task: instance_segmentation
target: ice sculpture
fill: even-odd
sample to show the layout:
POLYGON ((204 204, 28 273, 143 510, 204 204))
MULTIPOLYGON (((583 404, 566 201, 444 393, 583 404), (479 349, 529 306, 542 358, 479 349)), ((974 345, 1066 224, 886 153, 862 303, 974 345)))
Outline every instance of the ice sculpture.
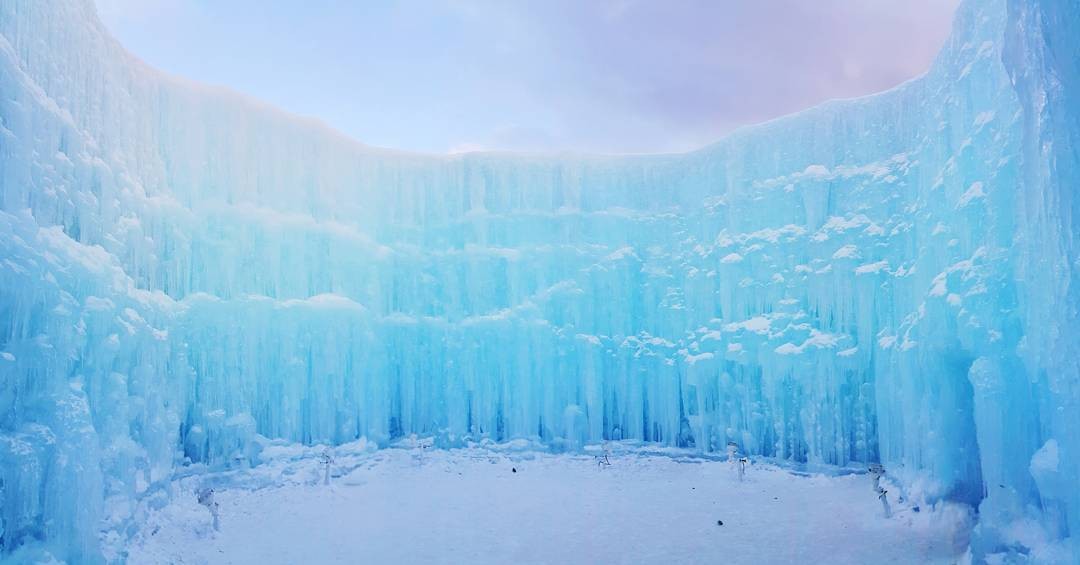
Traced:
POLYGON ((1060 555, 1080 555, 1080 302, 1078 233, 1080 169, 1080 4, 1057 0, 968 0, 957 13, 953 35, 928 74, 878 96, 835 102, 735 133, 714 145, 683 155, 627 157, 408 154, 362 146, 314 122, 289 116, 237 95, 164 76, 127 54, 98 23, 91 0, 4 0, 0 10, 0 555, 42 551, 77 562, 100 560, 99 535, 124 536, 134 518, 135 500, 154 495, 180 464, 230 465, 257 458, 259 436, 335 444, 362 436, 381 442, 415 432, 448 447, 470 439, 535 437, 558 450, 611 439, 638 439, 717 452, 733 440, 744 453, 824 464, 882 461, 904 484, 911 498, 967 501, 980 512, 971 547, 974 555, 1037 550, 1011 523, 1033 523, 1060 555))

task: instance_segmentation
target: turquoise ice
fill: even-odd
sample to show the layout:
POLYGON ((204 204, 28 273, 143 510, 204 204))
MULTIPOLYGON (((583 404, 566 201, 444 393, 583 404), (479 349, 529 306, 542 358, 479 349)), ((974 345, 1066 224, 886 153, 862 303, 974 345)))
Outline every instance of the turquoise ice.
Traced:
POLYGON ((482 439, 534 438, 558 451, 610 439, 640 440, 722 454, 731 440, 745 453, 820 465, 883 463, 913 501, 963 501, 978 511, 972 554, 1030 553, 1041 539, 1061 555, 1080 556, 1080 157, 1080 6, 1072 0, 967 0, 957 13, 953 35, 927 74, 880 95, 834 102, 737 132, 717 143, 688 154, 620 157, 509 154, 421 155, 363 146, 318 123, 293 117, 236 94, 163 75, 126 53, 97 20, 91 0, 4 0, 0 10, 0 555, 45 551, 76 562, 101 560, 99 535, 124 536, 136 516, 136 500, 168 496, 160 489, 181 465, 224 467, 254 463, 262 437, 331 445, 365 437, 382 445, 409 434, 431 436, 442 448, 482 439))

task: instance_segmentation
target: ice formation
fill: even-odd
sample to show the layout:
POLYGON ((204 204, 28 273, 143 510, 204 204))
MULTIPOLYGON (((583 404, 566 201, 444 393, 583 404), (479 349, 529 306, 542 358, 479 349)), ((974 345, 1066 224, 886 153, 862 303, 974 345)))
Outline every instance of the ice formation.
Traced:
POLYGON ((623 157, 409 154, 365 147, 323 127, 232 94, 160 74, 126 53, 98 22, 91 0, 4 0, 0 10, 0 556, 40 550, 78 563, 100 560, 100 536, 126 536, 137 500, 155 492, 182 465, 230 466, 255 461, 261 435, 312 444, 424 434, 445 448, 473 439, 530 438, 569 451, 605 439, 635 439, 719 452, 732 440, 746 453, 820 464, 884 463, 914 498, 967 502, 979 511, 970 551, 977 559, 1001 552, 1047 558, 1080 554, 1080 284, 1077 185, 1080 175, 1080 3, 1057 0, 967 0, 958 11, 953 35, 927 74, 879 96, 836 102, 734 133, 718 143, 689 154, 623 157))

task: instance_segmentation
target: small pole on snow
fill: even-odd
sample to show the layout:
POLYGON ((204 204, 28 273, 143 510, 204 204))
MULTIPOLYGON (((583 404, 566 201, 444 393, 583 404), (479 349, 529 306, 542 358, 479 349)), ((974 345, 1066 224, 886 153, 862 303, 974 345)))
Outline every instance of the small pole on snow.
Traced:
POLYGON ((219 531, 219 506, 214 497, 214 488, 208 488, 200 491, 197 496, 199 504, 206 506, 212 515, 213 525, 214 531, 219 531))
POLYGON ((324 485, 330 485, 330 472, 332 464, 334 460, 330 454, 329 449, 325 449, 321 456, 321 463, 324 467, 324 485))
POLYGON ((611 451, 606 441, 602 447, 603 451, 602 455, 595 456, 596 461, 597 459, 598 468, 602 469, 606 466, 611 466, 610 455, 611 451))
POLYGON ((887 490, 880 485, 881 478, 885 476, 886 472, 882 464, 878 463, 871 463, 868 469, 868 472, 872 480, 872 487, 882 505, 884 517, 888 518, 891 517, 891 509, 887 499, 887 490))
POLYGON ((733 442, 728 442, 727 447, 728 462, 737 470, 739 482, 744 480, 746 466, 749 462, 749 459, 744 456, 739 458, 737 444, 733 442))
POLYGON ((884 517, 889 519, 891 516, 891 509, 887 499, 887 490, 883 489, 882 490, 878 497, 882 505, 884 517))

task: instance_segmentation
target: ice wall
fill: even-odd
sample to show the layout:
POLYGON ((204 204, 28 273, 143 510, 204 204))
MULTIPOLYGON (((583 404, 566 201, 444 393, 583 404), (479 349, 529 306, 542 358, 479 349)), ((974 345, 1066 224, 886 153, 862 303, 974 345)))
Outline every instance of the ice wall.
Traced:
POLYGON ((258 435, 315 443, 431 434, 443 447, 478 439, 537 438, 559 450, 607 439, 638 439, 713 451, 734 440, 749 453, 825 465, 882 460, 915 499, 967 501, 981 511, 972 549, 976 556, 1005 551, 1043 556, 1076 555, 1080 518, 1080 390, 1076 211, 1080 15, 1075 3, 1031 0, 969 0, 957 14, 954 34, 927 75, 878 96, 832 103, 736 133, 712 146, 683 155, 620 157, 499 155, 425 156, 365 147, 313 122, 286 115, 232 93, 162 75, 125 53, 98 23, 90 0, 7 0, 0 3, 0 548, 5 556, 44 549, 75 562, 100 560, 100 535, 123 538, 137 517, 135 501, 152 495, 180 464, 239 465, 257 462, 258 435))

